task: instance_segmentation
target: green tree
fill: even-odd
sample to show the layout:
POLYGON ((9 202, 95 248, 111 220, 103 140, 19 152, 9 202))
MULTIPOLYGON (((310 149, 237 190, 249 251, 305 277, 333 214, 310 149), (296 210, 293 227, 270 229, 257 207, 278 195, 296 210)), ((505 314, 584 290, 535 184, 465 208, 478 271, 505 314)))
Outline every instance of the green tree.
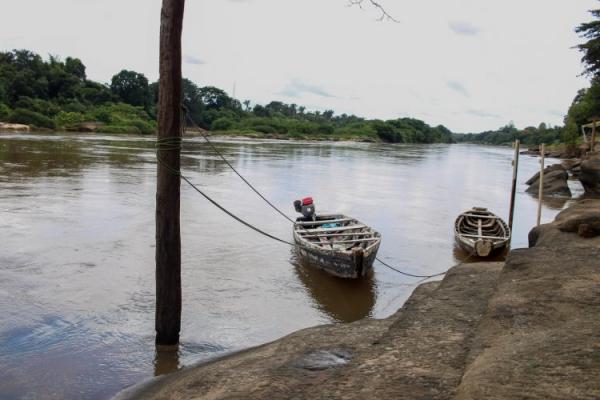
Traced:
POLYGON ((224 91, 218 88, 211 86, 199 88, 199 94, 202 102, 207 109, 212 109, 231 108, 233 104, 233 99, 228 96, 224 91))
POLYGON ((65 61, 65 71, 69 74, 76 77, 82 81, 86 81, 86 68, 80 59, 76 58, 67 57, 65 61))
POLYGON ((123 70, 112 77, 110 88, 113 93, 122 101, 128 104, 148 108, 152 101, 152 95, 149 86, 148 79, 143 74, 133 71, 123 70))
POLYGON ((590 11, 595 20, 581 24, 575 30, 579 35, 587 40, 586 42, 577 46, 578 49, 583 53, 582 62, 585 66, 584 73, 589 75, 598 76, 600 73, 600 9, 590 11))

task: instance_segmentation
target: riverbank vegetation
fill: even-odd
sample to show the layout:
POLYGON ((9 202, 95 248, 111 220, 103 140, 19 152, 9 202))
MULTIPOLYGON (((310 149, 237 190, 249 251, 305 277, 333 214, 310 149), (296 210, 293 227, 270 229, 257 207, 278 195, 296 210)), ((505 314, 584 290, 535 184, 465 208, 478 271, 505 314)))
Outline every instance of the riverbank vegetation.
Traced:
MULTIPOLYGON (((156 105, 158 97, 158 82, 150 83, 143 74, 133 71, 123 70, 112 77, 110 84, 103 84, 87 79, 85 65, 77 58, 67 57, 64 61, 53 55, 46 61, 38 54, 25 50, 14 50, 10 52, 0 52, 0 121, 30 125, 37 128, 55 130, 95 130, 112 133, 129 133, 150 134, 156 131, 156 105)), ((183 79, 183 101, 189 117, 188 124, 219 134, 258 136, 269 136, 298 139, 316 139, 380 141, 398 143, 421 143, 452 142, 452 133, 442 125, 433 127, 418 119, 404 118, 384 121, 380 120, 370 120, 347 114, 335 115, 334 111, 310 111, 302 106, 275 101, 262 105, 235 99, 219 88, 209 86, 201 87, 187 79, 183 79)))

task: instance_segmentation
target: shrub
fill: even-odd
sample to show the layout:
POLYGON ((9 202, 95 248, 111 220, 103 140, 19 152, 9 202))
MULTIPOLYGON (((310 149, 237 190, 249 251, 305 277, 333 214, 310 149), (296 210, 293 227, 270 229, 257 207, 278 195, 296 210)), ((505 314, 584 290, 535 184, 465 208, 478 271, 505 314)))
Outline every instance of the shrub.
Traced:
POLYGON ((54 118, 55 125, 61 127, 66 127, 74 125, 85 121, 84 115, 76 112, 70 112, 60 111, 54 118))
POLYGON ((110 125, 109 126, 105 126, 100 130, 103 132, 108 133, 112 133, 135 134, 139 134, 143 133, 137 128, 138 127, 132 126, 110 125))
POLYGON ((276 133, 276 129, 271 126, 267 125, 258 125, 252 127, 253 130, 258 132, 270 134, 272 133, 276 133))
POLYGON ((11 112, 10 108, 6 105, 4 103, 0 103, 0 121, 4 121, 7 120, 11 112))
POLYGON ((234 123, 231 119, 227 118, 220 118, 212 122, 211 129, 217 131, 222 131, 231 129, 233 127, 234 123))
POLYGON ((57 105, 49 101, 27 97, 20 97, 18 101, 15 104, 15 108, 19 109, 24 109, 32 111, 49 117, 53 117, 61 111, 61 108, 57 105))
POLYGON ((17 108, 10 114, 9 118, 9 122, 31 125, 38 127, 42 127, 47 128, 54 129, 56 126, 53 120, 37 112, 24 109, 17 108))
POLYGON ((129 125, 138 129, 140 133, 145 134, 153 134, 155 133, 157 128, 155 124, 151 122, 147 121, 139 120, 133 120, 129 125))

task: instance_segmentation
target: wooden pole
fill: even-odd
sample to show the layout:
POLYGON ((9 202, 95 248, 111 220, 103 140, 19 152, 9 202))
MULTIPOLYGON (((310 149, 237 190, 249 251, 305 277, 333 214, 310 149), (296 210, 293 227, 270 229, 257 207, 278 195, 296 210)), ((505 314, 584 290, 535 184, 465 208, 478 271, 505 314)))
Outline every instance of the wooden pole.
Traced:
POLYGON ((538 199, 537 222, 538 227, 541 223, 542 202, 543 196, 544 175, 545 151, 545 145, 541 143, 541 157, 540 162, 541 166, 539 180, 539 190, 538 199))
POLYGON ((518 165, 519 161, 520 141, 516 139, 514 146, 515 147, 513 163, 513 170, 512 185, 510 201, 509 222, 509 228, 511 232, 511 240, 508 242, 512 241, 512 232, 513 222, 515 203, 516 189, 517 185, 518 165))
MULTIPOLYGON (((181 320, 181 250, 180 227, 180 178, 174 171, 180 170, 180 150, 174 146, 166 146, 161 149, 159 145, 158 150, 156 209, 156 303, 155 324, 157 345, 178 345, 181 320)), ((161 14, 160 43, 160 67, 157 140, 181 136, 182 90, 181 61, 181 38, 185 0, 163 0, 161 14)))
POLYGON ((592 134, 590 148, 590 152, 594 152, 595 145, 596 131, 596 119, 594 119, 592 123, 592 134))

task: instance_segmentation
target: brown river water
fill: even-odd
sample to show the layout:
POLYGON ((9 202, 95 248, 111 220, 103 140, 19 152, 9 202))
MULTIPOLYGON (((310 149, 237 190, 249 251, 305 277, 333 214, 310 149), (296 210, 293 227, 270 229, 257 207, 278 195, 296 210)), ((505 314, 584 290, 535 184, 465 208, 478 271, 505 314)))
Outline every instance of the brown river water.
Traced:
MULTIPOLYGON (((273 340, 298 329, 325 323, 351 322, 365 317, 384 318, 398 310, 420 281, 396 273, 376 263, 372 274, 359 282, 336 279, 299 262, 289 247, 257 235, 219 211, 182 182, 182 226, 183 288, 182 345, 177 353, 156 353, 154 347, 154 254, 155 162, 153 139, 134 136, 86 134, 0 134, 0 398, 104 399, 139 381, 230 352, 273 340)), ((392 265, 414 274, 430 274, 443 271, 467 257, 453 245, 453 222, 457 215, 475 205, 486 206, 503 217, 508 218, 512 149, 471 145, 392 145, 357 143, 326 143, 215 139, 217 146, 241 173, 274 203, 293 217, 293 200, 310 195, 314 197, 318 211, 345 212, 378 229, 384 238, 378 255, 392 265)), ((267 206, 198 138, 186 138, 181 169, 195 183, 236 214, 272 234, 291 241, 291 225, 267 206)), ((535 157, 521 156, 513 248, 527 247, 527 233, 535 223, 537 200, 524 192, 524 183, 539 167, 535 157)), ((544 201, 542 221, 550 221, 568 202, 554 198, 544 201)), ((573 183, 575 197, 583 191, 573 183)))

